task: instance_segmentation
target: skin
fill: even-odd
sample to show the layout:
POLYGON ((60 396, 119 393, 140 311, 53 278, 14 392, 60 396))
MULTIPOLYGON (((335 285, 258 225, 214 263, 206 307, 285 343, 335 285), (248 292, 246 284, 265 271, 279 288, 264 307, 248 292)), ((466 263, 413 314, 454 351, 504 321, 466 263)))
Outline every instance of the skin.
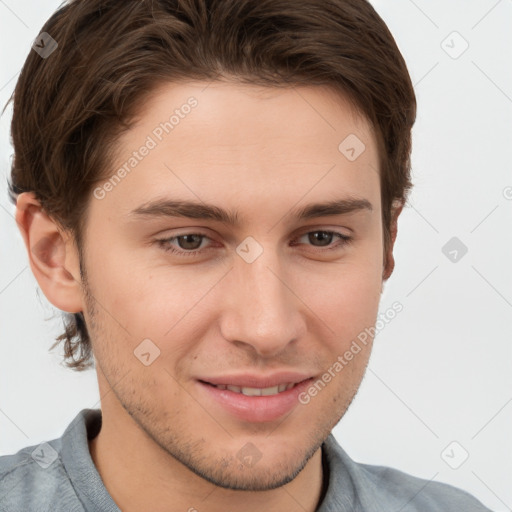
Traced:
MULTIPOLYGON (((394 270, 393 243, 384 257, 376 139, 367 121, 356 114, 342 96, 325 87, 267 89, 230 82, 188 83, 161 85, 143 105, 135 125, 120 138, 114 173, 144 142, 149 134, 191 95, 199 104, 102 200, 91 197, 84 241, 86 282, 81 283, 78 254, 72 236, 46 215, 31 192, 19 195, 16 218, 27 247, 31 268, 44 294, 54 306, 68 312, 83 311, 92 341, 104 420, 99 435, 89 442, 91 456, 111 496, 123 511, 227 511, 315 511, 322 499, 322 443, 347 410, 360 385, 370 356, 371 340, 308 405, 298 404, 288 416, 269 422, 249 422, 237 419, 198 389, 197 377, 247 372, 263 374, 292 369, 320 378, 365 328, 375 325, 383 282, 394 270), (239 212, 242 222, 237 228, 212 220, 180 218, 134 218, 128 212, 149 200, 164 197, 201 201, 239 212), (289 212, 303 205, 348 196, 368 199, 374 209, 297 221, 289 212), (206 236, 193 247, 175 239, 170 245, 178 251, 205 250, 199 257, 181 257, 165 251, 155 240, 196 232, 206 236), (337 149, 348 134, 356 134, 367 148, 353 163, 337 149), (249 264, 235 250, 250 235, 263 247, 263 254, 249 264), (133 353, 142 340, 150 338, 161 354, 147 367, 133 353), (330 230, 354 237, 350 244, 343 246, 335 236, 326 247, 307 234, 330 230), (249 442, 258 448, 262 458, 251 467, 242 465, 236 454, 249 442)), ((399 207, 394 213, 391 238, 394 244, 399 207)))

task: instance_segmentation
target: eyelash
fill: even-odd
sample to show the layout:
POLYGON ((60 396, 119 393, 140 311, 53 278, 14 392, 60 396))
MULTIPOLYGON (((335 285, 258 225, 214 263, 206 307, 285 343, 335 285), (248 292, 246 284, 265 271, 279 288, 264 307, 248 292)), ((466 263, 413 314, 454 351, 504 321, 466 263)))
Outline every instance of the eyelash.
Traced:
MULTIPOLYGON (((198 249, 190 251, 176 249, 170 245, 171 242, 187 235, 194 235, 202 237, 203 239, 210 238, 206 235, 199 233, 194 233, 185 233, 163 239, 158 239, 155 241, 165 252, 169 252, 180 257, 194 257, 199 256, 204 252, 210 249, 198 249)), ((323 252, 338 249, 348 245, 352 242, 353 238, 335 231, 323 230, 314 230, 302 234, 297 238, 301 238, 306 235, 313 233, 322 233, 331 234, 339 237, 340 243, 326 248, 320 248, 320 252, 323 252)))

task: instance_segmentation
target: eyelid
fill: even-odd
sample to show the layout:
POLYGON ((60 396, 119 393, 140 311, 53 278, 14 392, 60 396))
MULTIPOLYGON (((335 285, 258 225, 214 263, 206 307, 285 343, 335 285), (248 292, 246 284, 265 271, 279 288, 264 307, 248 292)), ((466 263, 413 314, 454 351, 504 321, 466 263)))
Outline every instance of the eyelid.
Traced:
POLYGON ((296 231, 296 234, 292 235, 295 238, 304 234, 312 232, 316 232, 320 231, 338 233, 348 237, 352 235, 342 232, 345 230, 351 233, 355 233, 352 229, 347 226, 337 226, 315 225, 308 225, 296 231))
MULTIPOLYGON (((183 228, 169 229, 163 230, 153 236, 162 236, 162 238, 170 238, 194 234, 204 236, 212 239, 216 236, 214 231, 204 227, 184 226, 183 228), (171 233, 166 236, 164 235, 167 233, 171 233)), ((294 239, 306 233, 321 231, 338 233, 348 237, 355 231, 347 226, 331 226, 323 224, 319 225, 307 225, 297 229, 288 236, 293 239, 294 239), (344 231, 350 232, 346 234, 344 231)), ((231 235, 227 236, 222 236, 229 242, 236 242, 236 237, 231 235)))

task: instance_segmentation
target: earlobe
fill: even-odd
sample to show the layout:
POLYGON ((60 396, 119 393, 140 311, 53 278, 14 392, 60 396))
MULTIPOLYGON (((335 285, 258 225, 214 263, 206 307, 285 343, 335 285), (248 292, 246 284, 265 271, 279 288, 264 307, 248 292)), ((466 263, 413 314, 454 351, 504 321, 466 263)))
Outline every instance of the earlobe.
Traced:
POLYGON ((70 313, 79 312, 83 310, 78 254, 70 236, 66 234, 54 220, 46 214, 32 192, 26 192, 18 195, 16 209, 16 220, 24 241, 27 251, 31 269, 41 289, 49 301, 57 308, 70 313))

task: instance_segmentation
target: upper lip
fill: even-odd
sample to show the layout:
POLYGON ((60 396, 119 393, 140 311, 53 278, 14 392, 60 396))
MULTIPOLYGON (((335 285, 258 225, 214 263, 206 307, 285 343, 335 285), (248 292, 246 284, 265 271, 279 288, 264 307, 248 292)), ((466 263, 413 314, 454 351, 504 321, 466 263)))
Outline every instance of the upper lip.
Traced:
POLYGON ((197 379, 214 385, 229 385, 241 387, 261 388, 262 389, 276 386, 280 384, 299 383, 312 377, 313 375, 296 372, 285 371, 267 375, 247 374, 242 374, 224 375, 216 377, 208 377, 197 379))

